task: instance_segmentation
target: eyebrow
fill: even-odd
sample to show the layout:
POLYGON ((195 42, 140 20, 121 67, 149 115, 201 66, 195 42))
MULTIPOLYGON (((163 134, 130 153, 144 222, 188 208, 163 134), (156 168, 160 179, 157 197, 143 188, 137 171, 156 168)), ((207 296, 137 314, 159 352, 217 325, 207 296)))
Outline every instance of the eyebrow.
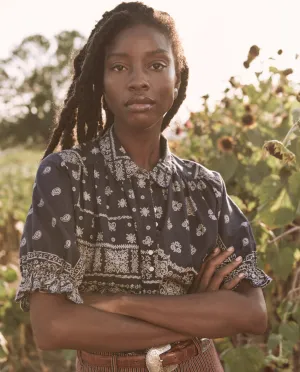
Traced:
MULTIPOLYGON (((165 54, 167 57, 169 54, 170 53, 166 50, 161 48, 158 48, 158 49, 146 52, 146 56, 151 56, 159 54, 165 54)), ((125 53, 109 53, 106 58, 107 59, 109 59, 113 57, 123 57, 127 58, 130 57, 129 54, 125 53)))

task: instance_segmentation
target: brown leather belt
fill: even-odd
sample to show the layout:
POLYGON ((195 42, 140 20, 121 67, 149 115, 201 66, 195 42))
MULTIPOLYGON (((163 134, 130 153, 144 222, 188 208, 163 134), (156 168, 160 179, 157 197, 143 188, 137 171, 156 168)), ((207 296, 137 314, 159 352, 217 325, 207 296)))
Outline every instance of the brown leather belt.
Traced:
MULTIPOLYGON (((146 363, 145 354, 140 355, 118 356, 105 356, 97 354, 93 354, 83 351, 78 351, 78 356, 81 357, 82 361, 94 366, 105 367, 111 367, 114 362, 117 368, 128 368, 132 367, 141 368, 146 368, 146 363)), ((188 340, 178 344, 174 346, 168 351, 160 355, 160 358, 163 366, 178 364, 182 363, 198 354, 198 350, 193 340, 188 340)))

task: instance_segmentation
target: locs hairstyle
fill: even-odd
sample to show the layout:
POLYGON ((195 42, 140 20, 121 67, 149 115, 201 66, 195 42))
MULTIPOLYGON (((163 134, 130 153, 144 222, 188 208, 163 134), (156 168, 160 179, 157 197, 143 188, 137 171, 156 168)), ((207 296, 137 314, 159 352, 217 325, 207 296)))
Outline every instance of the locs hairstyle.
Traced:
POLYGON ((76 128, 76 137, 79 144, 100 136, 113 124, 114 116, 103 101, 103 81, 105 49, 118 33, 129 27, 140 24, 151 26, 157 29, 169 38, 175 58, 176 73, 180 82, 179 92, 171 108, 164 117, 162 125, 162 131, 167 127, 185 98, 188 81, 189 70, 175 26, 174 20, 168 13, 155 10, 140 2, 123 2, 110 11, 104 13, 101 20, 95 26, 86 43, 74 59, 74 68, 73 79, 68 91, 64 104, 58 117, 46 150, 44 154, 43 159, 55 150, 59 142, 62 149, 70 149, 75 143, 75 126, 76 128), (105 121, 102 116, 103 108, 105 112, 105 121))

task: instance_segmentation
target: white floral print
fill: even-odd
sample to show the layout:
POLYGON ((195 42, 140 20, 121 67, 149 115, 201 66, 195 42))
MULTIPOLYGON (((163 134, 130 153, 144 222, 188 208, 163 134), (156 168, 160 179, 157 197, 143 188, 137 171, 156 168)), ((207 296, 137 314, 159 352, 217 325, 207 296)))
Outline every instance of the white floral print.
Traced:
POLYGON ((149 208, 145 207, 141 208, 140 207, 140 212, 141 216, 146 217, 150 214, 150 212, 149 208))
POLYGON ((205 231, 206 233, 206 228, 203 224, 199 224, 196 230, 196 234, 197 236, 201 236, 204 235, 205 231))
POLYGON ((181 203, 177 201, 172 201, 172 209, 175 211, 180 211, 181 207, 182 207, 182 203, 181 203))
POLYGON ((123 208, 127 206, 127 202, 124 198, 119 200, 118 201, 118 206, 119 208, 123 208))
POLYGON ((181 248, 182 248, 181 244, 177 241, 174 242, 170 244, 172 245, 170 246, 171 250, 177 253, 181 253, 181 248))

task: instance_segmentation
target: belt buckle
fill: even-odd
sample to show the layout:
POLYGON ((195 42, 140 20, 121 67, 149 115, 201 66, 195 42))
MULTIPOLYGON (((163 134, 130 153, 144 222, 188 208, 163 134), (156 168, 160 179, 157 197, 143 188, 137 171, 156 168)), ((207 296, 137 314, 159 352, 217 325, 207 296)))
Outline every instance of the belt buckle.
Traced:
POLYGON ((210 339, 206 338, 202 338, 200 339, 201 343, 201 348, 203 353, 204 352, 208 350, 211 344, 210 339))
POLYGON ((147 352, 146 355, 146 365, 149 372, 171 372, 175 370, 178 366, 177 364, 163 367, 162 362, 159 355, 171 349, 171 345, 169 344, 168 344, 163 346, 150 348, 147 352))

